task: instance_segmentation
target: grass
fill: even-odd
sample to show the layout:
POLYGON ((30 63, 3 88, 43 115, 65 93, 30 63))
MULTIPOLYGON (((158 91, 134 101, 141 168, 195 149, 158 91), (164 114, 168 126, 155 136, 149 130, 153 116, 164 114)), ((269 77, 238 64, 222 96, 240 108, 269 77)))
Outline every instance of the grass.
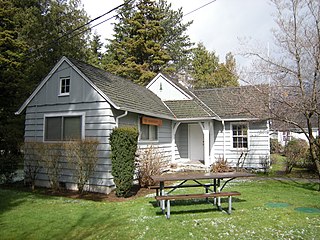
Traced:
MULTIPOLYGON (((34 193, 18 191, 11 189, 0 189, 0 239, 7 239, 316 239, 320 234, 320 213, 306 213, 295 211, 299 207, 320 208, 320 192, 316 191, 317 184, 291 181, 261 180, 253 179, 251 180, 240 180, 231 182, 226 186, 225 191, 232 190, 239 191, 243 194, 233 201, 233 211, 231 215, 216 210, 216 207, 201 200, 178 202, 172 204, 170 220, 167 220, 156 205, 153 196, 147 196, 120 202, 77 200, 60 197, 47 196, 34 193), (267 203, 287 203, 289 206, 276 208, 268 207, 267 203)), ((227 204, 224 200, 222 206, 226 208, 227 204)))

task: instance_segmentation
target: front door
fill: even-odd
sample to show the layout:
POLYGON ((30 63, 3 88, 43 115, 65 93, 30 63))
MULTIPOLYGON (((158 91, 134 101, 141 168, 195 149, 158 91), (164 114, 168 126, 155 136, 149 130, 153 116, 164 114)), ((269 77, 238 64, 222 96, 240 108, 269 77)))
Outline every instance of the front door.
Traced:
POLYGON ((192 160, 199 160, 203 161, 204 159, 204 150, 203 141, 204 141, 203 137, 203 133, 201 128, 199 124, 189 124, 189 137, 188 135, 189 143, 189 159, 192 160))

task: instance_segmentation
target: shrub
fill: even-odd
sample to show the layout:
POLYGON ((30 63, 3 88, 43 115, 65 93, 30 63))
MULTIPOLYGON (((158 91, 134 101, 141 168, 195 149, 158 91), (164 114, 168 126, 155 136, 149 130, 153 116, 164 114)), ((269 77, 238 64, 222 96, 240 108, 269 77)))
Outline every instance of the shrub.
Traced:
POLYGON ((286 158, 285 162, 286 168, 286 173, 290 173, 291 172, 293 167, 301 165, 305 160, 307 158, 307 154, 309 146, 305 140, 298 139, 294 139, 294 140, 289 141, 287 145, 285 147, 285 154, 286 158))
POLYGON ((150 146, 140 152, 139 154, 139 158, 137 162, 138 172, 139 185, 142 187, 146 187, 151 186, 155 184, 151 177, 153 175, 160 175, 163 171, 168 165, 168 162, 164 157, 154 146, 150 146))
POLYGON ((233 171, 229 164, 226 160, 221 157, 219 157, 219 158, 216 162, 212 164, 211 168, 211 172, 228 172, 233 171))
POLYGON ((277 139, 270 139, 270 152, 271 154, 278 153, 282 153, 283 151, 283 146, 279 143, 277 139))
POLYGON ((68 162, 74 170, 73 174, 73 178, 74 178, 77 184, 78 190, 81 193, 83 193, 85 185, 86 185, 89 179, 94 172, 98 159, 98 152, 97 148, 100 143, 96 140, 91 140, 85 139, 87 140, 71 141, 64 144, 64 148, 68 162))
POLYGON ((25 163, 24 165, 25 183, 26 185, 30 185, 33 191, 35 188, 35 182, 38 174, 41 168, 41 165, 42 157, 40 149, 42 148, 43 143, 37 142, 25 142, 23 147, 24 153, 24 159, 25 163))
POLYGON ((42 160, 44 165, 46 169, 47 175, 48 176, 51 188, 55 191, 59 191, 60 190, 59 181, 61 173, 62 168, 61 164, 62 150, 63 145, 60 143, 43 143, 42 145, 41 152, 42 160))
POLYGON ((114 128, 110 136, 111 153, 112 167, 112 174, 114 178, 114 182, 116 186, 116 195, 119 197, 124 197, 128 196, 132 187, 135 167, 135 154, 137 150, 137 143, 139 134, 137 128, 131 127, 123 127, 119 128, 114 128))

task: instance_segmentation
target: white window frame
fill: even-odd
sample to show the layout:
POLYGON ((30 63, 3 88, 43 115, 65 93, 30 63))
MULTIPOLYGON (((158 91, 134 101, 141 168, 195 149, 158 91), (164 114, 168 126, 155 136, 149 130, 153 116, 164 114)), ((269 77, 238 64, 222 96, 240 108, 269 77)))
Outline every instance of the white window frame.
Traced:
POLYGON ((59 96, 68 96, 70 95, 71 83, 71 78, 69 77, 63 77, 61 78, 60 79, 59 92, 59 96), (69 91, 67 92, 62 92, 63 81, 67 81, 65 80, 69 79, 69 91))
POLYGON ((233 150, 237 150, 248 151, 250 148, 250 136, 249 123, 247 122, 234 122, 230 124, 230 135, 231 149, 233 150), (239 148, 235 148, 233 142, 233 126, 237 126, 235 125, 243 125, 247 127, 247 145, 246 149, 245 147, 239 148))
MULTIPOLYGON (((155 143, 159 142, 159 126, 151 125, 146 125, 149 126, 149 132, 150 130, 150 126, 153 126, 157 128, 157 139, 153 140, 147 139, 141 139, 142 134, 141 129, 141 124, 142 126, 141 119, 139 119, 139 126, 138 124, 139 128, 138 126, 139 134, 139 142, 146 142, 150 143, 151 142, 155 143)), ((142 124, 145 125, 147 124, 142 124)))
POLYGON ((46 132, 46 118, 55 117, 81 117, 81 140, 84 140, 85 138, 85 113, 83 112, 78 112, 74 113, 54 113, 44 114, 43 121, 43 142, 65 142, 65 140, 57 140, 59 141, 47 140, 45 138, 46 132))

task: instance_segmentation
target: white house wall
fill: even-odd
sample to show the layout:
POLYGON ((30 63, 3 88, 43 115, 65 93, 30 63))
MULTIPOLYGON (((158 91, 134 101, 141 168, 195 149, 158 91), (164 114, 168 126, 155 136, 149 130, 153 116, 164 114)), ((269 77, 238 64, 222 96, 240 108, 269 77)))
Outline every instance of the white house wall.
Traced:
MULTIPOLYGON (((66 63, 63 63, 51 77, 29 104, 26 110, 25 129, 25 141, 32 141, 43 142, 44 136, 44 114, 73 114, 77 113, 85 115, 85 138, 93 138, 99 140, 100 143, 98 147, 99 153, 99 159, 94 176, 90 180, 90 190, 105 193, 109 193, 114 185, 111 173, 111 161, 109 157, 110 152, 109 137, 112 130, 115 126, 115 122, 114 111, 108 103, 85 81, 66 63), (60 77, 70 77, 71 81, 70 96, 59 97, 60 77)), ((66 183, 67 188, 75 188, 74 180, 72 177, 72 169, 65 163, 62 170, 62 176, 60 181, 66 183)), ((37 185, 44 186, 49 186, 49 181, 43 168, 38 176, 37 185)))
MULTIPOLYGON (((249 149, 244 163, 244 167, 249 168, 255 168, 257 169, 262 168, 261 163, 262 161, 269 160, 269 133, 266 121, 261 122, 250 122, 248 131, 249 137, 249 149)), ((211 161, 214 162, 221 158, 225 158, 232 166, 236 166, 239 158, 243 150, 233 149, 232 143, 232 139, 231 122, 225 122, 225 130, 223 134, 223 126, 221 122, 215 121, 214 124, 213 149, 211 149, 211 161)))
POLYGON ((163 76, 159 75, 146 87, 158 96, 162 101, 179 100, 189 100, 190 98, 180 89, 175 85, 173 84, 163 76))

